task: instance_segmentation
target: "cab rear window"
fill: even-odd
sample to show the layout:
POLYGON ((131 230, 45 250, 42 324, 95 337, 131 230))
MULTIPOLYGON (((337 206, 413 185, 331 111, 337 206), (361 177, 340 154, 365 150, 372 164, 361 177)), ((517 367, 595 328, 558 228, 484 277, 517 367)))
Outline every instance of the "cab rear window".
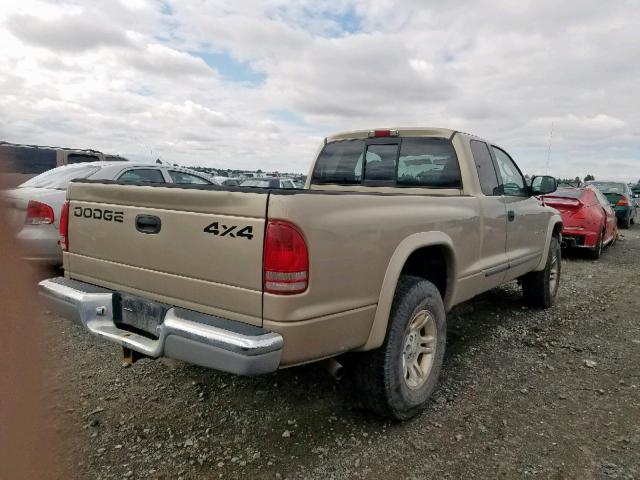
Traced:
POLYGON ((316 162, 311 184, 326 184, 412 187, 461 188, 461 177, 456 153, 450 141, 444 138, 430 137, 407 137, 392 139, 388 142, 357 140, 345 140, 328 143, 321 152, 316 162))

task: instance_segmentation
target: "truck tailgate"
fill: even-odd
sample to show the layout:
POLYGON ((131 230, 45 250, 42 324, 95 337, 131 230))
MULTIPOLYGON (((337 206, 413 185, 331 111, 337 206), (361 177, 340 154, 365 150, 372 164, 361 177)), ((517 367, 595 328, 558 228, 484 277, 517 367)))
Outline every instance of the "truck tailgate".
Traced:
POLYGON ((69 251, 64 257, 66 276, 91 283, 197 311, 257 325, 262 324, 262 250, 268 193, 231 191, 217 187, 183 188, 175 186, 132 186, 109 183, 73 182, 69 188, 69 251))

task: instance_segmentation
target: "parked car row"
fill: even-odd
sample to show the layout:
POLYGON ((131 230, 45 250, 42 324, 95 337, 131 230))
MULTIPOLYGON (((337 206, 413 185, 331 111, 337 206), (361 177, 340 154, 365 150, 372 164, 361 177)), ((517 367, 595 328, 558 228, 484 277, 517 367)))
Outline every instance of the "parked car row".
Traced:
POLYGON ((615 243, 618 233, 616 214, 603 194, 593 187, 584 188, 565 188, 557 190, 554 194, 545 196, 545 203, 559 211, 563 219, 562 246, 569 249, 585 249, 593 259, 599 258, 604 247, 615 243))
POLYGON ((637 202, 638 194, 634 194, 631 189, 627 184, 620 182, 596 181, 589 181, 586 185, 593 185, 605 195, 608 201, 613 207, 621 227, 627 229, 637 220, 637 202))
POLYGON ((562 188, 544 198, 546 204, 555 208, 561 213, 563 222, 562 247, 568 249, 580 249, 585 251, 594 259, 599 259, 604 248, 613 245, 618 237, 618 227, 627 229, 637 221, 637 204, 638 194, 634 193, 630 187, 622 182, 591 181, 581 188, 562 188))

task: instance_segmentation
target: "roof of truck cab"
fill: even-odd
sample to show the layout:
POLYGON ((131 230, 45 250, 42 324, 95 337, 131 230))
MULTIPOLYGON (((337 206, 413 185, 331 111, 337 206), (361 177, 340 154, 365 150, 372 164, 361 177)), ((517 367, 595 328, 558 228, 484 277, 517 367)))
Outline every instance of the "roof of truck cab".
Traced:
POLYGON ((380 127, 364 130, 357 130, 337 133, 327 137, 327 141, 331 141, 348 139, 369 138, 370 133, 376 130, 385 130, 398 131, 398 136, 433 136, 438 137, 449 138, 457 131, 445 128, 421 127, 380 127))

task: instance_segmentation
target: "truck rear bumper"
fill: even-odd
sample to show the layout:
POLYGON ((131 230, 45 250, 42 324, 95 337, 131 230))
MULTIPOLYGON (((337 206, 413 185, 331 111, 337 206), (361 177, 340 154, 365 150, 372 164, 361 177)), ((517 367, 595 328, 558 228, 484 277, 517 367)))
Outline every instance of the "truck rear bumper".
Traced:
POLYGON ((122 328, 115 324, 114 297, 118 292, 63 277, 58 277, 39 282, 40 292, 52 311, 78 324, 98 336, 150 357, 156 358, 164 356, 218 370, 241 375, 252 375, 273 372, 279 367, 283 346, 283 339, 281 335, 250 325, 176 307, 169 308, 152 337, 122 328))

